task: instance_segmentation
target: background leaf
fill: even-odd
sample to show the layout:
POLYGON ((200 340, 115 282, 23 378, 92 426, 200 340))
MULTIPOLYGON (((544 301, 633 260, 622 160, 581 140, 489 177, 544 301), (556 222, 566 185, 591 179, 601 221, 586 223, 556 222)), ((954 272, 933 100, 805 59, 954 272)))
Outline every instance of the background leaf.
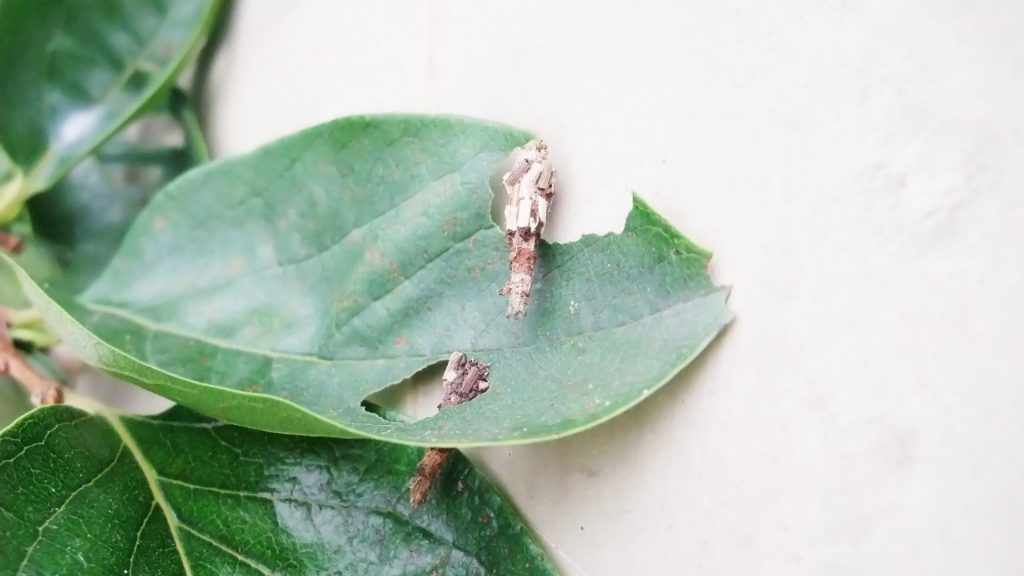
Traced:
POLYGON ((20 415, 30 410, 32 406, 27 394, 23 387, 6 376, 0 376, 0 429, 2 429, 12 422, 20 415))
POLYGON ((407 506, 407 484, 421 451, 383 443, 287 437, 221 424, 177 407, 157 417, 97 416, 64 405, 37 409, 0 435, 0 572, 31 575, 204 574, 410 574, 551 574, 555 572, 523 524, 487 481, 461 456, 455 457, 430 502, 418 511, 407 506))
MULTIPOLYGON (((63 268, 70 266, 72 277, 62 278, 63 283, 82 285, 101 271, 118 247, 132 221, 157 190, 193 165, 193 155, 189 150, 181 124, 171 113, 170 106, 163 104, 108 142, 74 169, 49 193, 32 199, 29 204, 30 222, 16 222, 11 230, 25 239, 23 251, 10 257, 38 282, 47 283, 68 272, 63 268)), ((31 305, 23 295, 13 272, 4 267, 0 269, 0 307, 23 308, 31 305)))
POLYGON ((8 221, 26 198, 51 187, 57 180, 119 128, 162 89, 167 88, 212 24, 219 2, 212 0, 181 0, 170 2, 155 0, 105 0, 71 1, 4 0, 0 5, 0 125, 0 145, 9 160, 0 159, 0 185, 5 195, 0 199, 0 222, 8 221), (3 184, 5 171, 11 173, 11 162, 19 168, 20 175, 3 184))
MULTIPOLYGON (((205 160, 205 145, 199 136, 187 137, 182 116, 191 116, 186 104, 172 105, 171 100, 164 99, 147 114, 127 127, 77 166, 48 193, 31 199, 28 206, 36 238, 44 242, 68 268, 60 281, 68 285, 84 285, 101 271, 116 251, 133 220, 159 189, 197 163, 205 160)), ((186 97, 176 90, 173 100, 181 100, 186 97)))
POLYGON ((725 289, 715 286, 706 272, 709 254, 688 241, 637 198, 622 234, 589 236, 568 245, 543 245, 530 313, 523 322, 505 319, 505 300, 496 293, 507 277, 505 239, 490 217, 491 179, 512 148, 530 138, 516 129, 462 119, 389 116, 344 119, 302 132, 241 158, 207 165, 170 184, 138 217, 110 265, 86 290, 64 289, 54 282, 43 292, 22 274, 20 279, 51 325, 90 362, 120 377, 219 419, 272 431, 322 435, 359 435, 418 445, 472 445, 536 441, 574 433, 620 413, 654 391, 694 358, 730 320, 725 289), (454 349, 491 364, 491 390, 475 400, 415 423, 390 422, 362 408, 363 399, 447 357, 454 349))

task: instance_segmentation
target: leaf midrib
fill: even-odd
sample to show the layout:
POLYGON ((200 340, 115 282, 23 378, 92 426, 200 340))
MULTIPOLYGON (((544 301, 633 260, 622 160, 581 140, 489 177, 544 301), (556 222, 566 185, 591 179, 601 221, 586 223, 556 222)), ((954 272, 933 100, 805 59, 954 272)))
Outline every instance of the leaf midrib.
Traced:
POLYGON ((186 576, 192 576, 193 572, 178 531, 176 514, 167 501, 154 470, 133 437, 117 415, 103 412, 102 416, 107 420, 134 458, 145 479, 156 504, 160 507, 167 522, 171 536, 185 572, 186 576))
POLYGON ((148 460, 132 434, 124 425, 120 416, 102 411, 102 416, 109 422, 135 460, 146 481, 154 500, 155 505, 160 507, 167 522, 175 547, 187 576, 193 576, 193 571, 178 528, 183 529, 266 575, 275 574, 272 570, 217 541, 209 536, 179 520, 177 515, 160 486, 161 478, 148 460))
MULTIPOLYGON (((328 358, 307 354, 282 352, 273 350, 247 347, 220 338, 171 327, 121 309, 109 306, 79 301, 81 306, 93 312, 114 316, 132 323, 150 332, 157 332, 188 339, 214 346, 256 356, 323 364, 334 364, 415 360, 429 360, 445 357, 443 353, 412 356, 392 356, 369 358, 328 358)), ((665 313, 675 308, 696 303, 728 289, 716 286, 689 299, 672 304, 664 308, 625 322, 592 330, 563 335, 555 338, 543 339, 525 345, 472 349, 476 353, 522 350, 541 345, 547 345, 579 337, 617 330, 665 313)))

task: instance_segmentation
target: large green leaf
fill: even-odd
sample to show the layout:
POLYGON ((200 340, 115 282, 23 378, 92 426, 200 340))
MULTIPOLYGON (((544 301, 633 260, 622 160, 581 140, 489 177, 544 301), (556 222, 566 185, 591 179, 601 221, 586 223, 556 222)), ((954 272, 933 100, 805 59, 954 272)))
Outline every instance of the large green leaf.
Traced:
POLYGON ((3 0, 0 5, 0 151, 0 202, 0 224, 9 221, 27 198, 52 186, 58 179, 126 122, 157 93, 168 86, 212 24, 219 2, 214 0, 3 0))
POLYGON ((38 408, 0 435, 0 573, 46 576, 61 574, 89 575, 362 574, 388 575, 465 574, 555 574, 552 567, 517 516, 483 477, 461 456, 454 458, 428 505, 416 510, 409 508, 407 483, 420 455, 416 449, 383 443, 279 436, 218 423, 179 408, 151 418, 89 414, 68 406, 38 408))
POLYGON ((490 220, 491 180, 503 159, 530 136, 512 128, 454 118, 389 116, 344 119, 300 132, 244 157, 206 165, 173 182, 139 215, 109 267, 85 290, 65 290, 56 282, 42 289, 20 272, 19 278, 52 327, 88 361, 116 375, 221 420, 272 431, 319 435, 364 436, 411 444, 459 446, 537 441, 574 433, 620 413, 653 392, 693 359, 731 319, 724 288, 714 285, 706 271, 709 254, 687 240, 637 198, 622 233, 587 237, 567 245, 543 245, 529 316, 519 321, 505 318, 505 300, 497 292, 507 279, 505 234, 490 220), (415 423, 393 422, 364 410, 363 399, 447 357, 454 349, 491 364, 491 390, 473 401, 415 423))

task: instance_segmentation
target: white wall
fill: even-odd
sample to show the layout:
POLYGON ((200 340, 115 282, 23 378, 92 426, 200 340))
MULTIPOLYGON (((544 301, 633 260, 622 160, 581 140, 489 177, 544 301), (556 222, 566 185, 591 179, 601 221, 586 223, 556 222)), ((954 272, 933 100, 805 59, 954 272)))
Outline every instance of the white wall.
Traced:
POLYGON ((695 366, 636 410, 592 432, 545 445, 476 451, 475 456, 503 485, 568 574, 904 575, 1024 573, 1024 157, 1024 4, 1014 2, 871 1, 701 2, 382 2, 241 2, 213 76, 210 112, 213 145, 218 155, 235 155, 303 127, 351 113, 405 111, 461 113, 520 125, 537 131, 551 143, 563 185, 548 237, 559 242, 620 227, 635 189, 684 232, 716 252, 714 275, 734 287, 735 323, 695 366))

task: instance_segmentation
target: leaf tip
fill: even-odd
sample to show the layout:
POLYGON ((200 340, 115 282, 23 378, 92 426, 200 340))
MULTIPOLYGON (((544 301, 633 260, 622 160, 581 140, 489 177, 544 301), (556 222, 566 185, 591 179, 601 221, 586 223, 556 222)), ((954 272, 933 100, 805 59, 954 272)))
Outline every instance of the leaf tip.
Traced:
POLYGON ((700 246, 685 236, 674 226, 652 208, 635 190, 632 194, 632 207, 625 224, 624 232, 637 231, 647 228, 658 230, 666 235, 672 243, 675 249, 683 253, 696 255, 710 262, 712 252, 700 246))

